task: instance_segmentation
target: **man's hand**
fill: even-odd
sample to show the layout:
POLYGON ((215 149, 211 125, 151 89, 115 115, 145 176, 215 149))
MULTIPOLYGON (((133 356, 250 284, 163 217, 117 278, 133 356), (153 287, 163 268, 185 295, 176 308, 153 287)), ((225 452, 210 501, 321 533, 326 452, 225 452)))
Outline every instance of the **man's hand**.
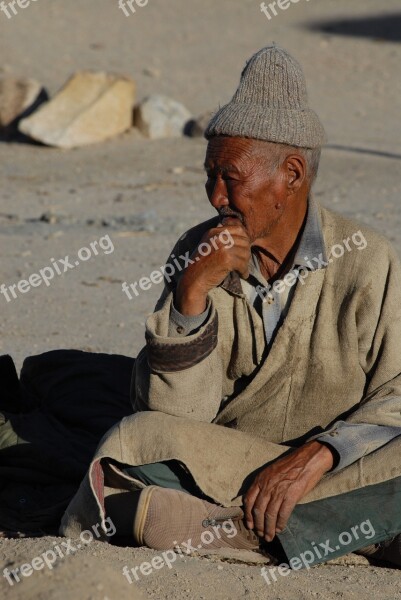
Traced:
POLYGON ((326 472, 332 468, 334 459, 331 449, 316 441, 312 441, 282 458, 278 459, 258 474, 244 497, 245 515, 248 528, 256 531, 257 535, 269 542, 273 540, 276 534, 283 530, 295 506, 308 492, 314 488, 326 472))
POLYGON ((199 315, 206 309, 207 301, 207 296, 210 290, 216 287, 224 280, 228 273, 235 270, 246 279, 249 275, 248 266, 251 255, 251 247, 249 238, 239 218, 226 217, 220 225, 206 232, 199 245, 208 243, 209 253, 202 255, 196 250, 191 257, 194 262, 188 266, 179 281, 175 297, 175 305, 178 311, 185 315, 199 315))

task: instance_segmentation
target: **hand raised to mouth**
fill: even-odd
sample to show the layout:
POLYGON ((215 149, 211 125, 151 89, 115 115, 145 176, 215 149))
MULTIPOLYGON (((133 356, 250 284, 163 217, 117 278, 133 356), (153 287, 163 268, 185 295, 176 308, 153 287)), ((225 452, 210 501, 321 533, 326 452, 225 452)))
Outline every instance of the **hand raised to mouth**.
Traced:
POLYGON ((207 231, 202 238, 197 248, 191 257, 193 262, 185 271, 179 281, 175 297, 175 305, 178 311, 185 315, 199 315, 206 309, 207 301, 207 296, 210 290, 220 285, 230 271, 237 271, 243 278, 248 278, 249 274, 248 267, 251 256, 251 245, 249 237, 239 218, 231 216, 226 216, 219 225, 207 231), (203 251, 207 248, 208 252, 203 251))

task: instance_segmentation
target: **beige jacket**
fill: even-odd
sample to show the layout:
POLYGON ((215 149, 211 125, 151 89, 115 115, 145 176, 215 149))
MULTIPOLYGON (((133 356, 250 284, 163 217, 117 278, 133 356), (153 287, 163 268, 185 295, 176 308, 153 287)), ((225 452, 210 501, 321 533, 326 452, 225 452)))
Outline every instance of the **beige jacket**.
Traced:
MULTIPOLYGON (((120 474, 116 468, 104 467, 110 458, 120 463, 135 465, 176 458, 186 466, 203 492, 222 505, 240 504, 246 480, 257 469, 292 447, 298 446, 327 428, 339 418, 350 422, 401 426, 401 274, 399 262, 392 248, 384 238, 363 226, 320 207, 320 212, 327 254, 331 255, 331 248, 361 230, 368 246, 360 251, 354 246, 340 258, 332 258, 327 268, 309 272, 303 283, 298 282, 289 311, 266 357, 262 320, 243 294, 238 275, 232 272, 222 285, 210 292, 211 311, 209 319, 195 334, 182 338, 168 337, 169 317, 175 281, 166 287, 146 328, 146 346, 138 356, 132 383, 132 397, 136 414, 125 419, 105 436, 97 452, 88 475, 68 509, 63 521, 62 532, 71 535, 102 514, 103 496, 113 486, 124 488, 141 487, 140 483, 120 474)), ((372 453, 366 447, 366 456, 338 473, 328 474, 302 502, 309 502, 401 476, 401 437, 382 448, 372 453)), ((175 257, 195 249, 203 233, 214 221, 210 221, 193 229, 181 238, 173 250, 175 257)))

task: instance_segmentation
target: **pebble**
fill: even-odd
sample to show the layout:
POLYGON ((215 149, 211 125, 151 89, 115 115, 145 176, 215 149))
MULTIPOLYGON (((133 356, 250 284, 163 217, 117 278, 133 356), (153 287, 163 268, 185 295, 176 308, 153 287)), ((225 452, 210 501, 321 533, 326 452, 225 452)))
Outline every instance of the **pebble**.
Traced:
POLYGON ((215 113, 211 111, 207 111, 209 112, 204 113, 197 118, 189 121, 186 125, 185 130, 185 134, 190 137, 203 137, 205 130, 211 119, 214 114, 215 113))
POLYGON ((148 67, 143 69, 142 73, 146 76, 154 78, 159 78, 161 74, 161 72, 159 69, 150 67, 148 67))

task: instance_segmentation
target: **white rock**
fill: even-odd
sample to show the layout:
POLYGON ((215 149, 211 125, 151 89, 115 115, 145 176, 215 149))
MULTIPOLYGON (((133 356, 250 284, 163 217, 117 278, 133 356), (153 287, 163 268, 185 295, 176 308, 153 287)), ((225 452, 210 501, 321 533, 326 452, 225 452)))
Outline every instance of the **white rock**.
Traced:
POLYGON ((185 106, 170 98, 160 95, 151 95, 143 100, 136 109, 134 123, 147 138, 154 139, 172 137, 179 137, 183 135, 186 123, 191 119, 191 114, 185 106))
POLYGON ((99 142, 124 132, 132 126, 132 113, 135 100, 135 83, 132 79, 119 75, 102 72, 94 72, 84 71, 74 74, 52 100, 47 103, 34 115, 21 121, 19 127, 20 131, 34 139, 48 145, 64 148, 71 148, 99 142))
POLYGON ((48 97, 46 92, 40 83, 32 79, 9 77, 0 78, 0 129, 4 129, 16 126, 16 121, 23 116, 27 116, 27 113, 34 110, 41 102, 46 101, 48 97))

